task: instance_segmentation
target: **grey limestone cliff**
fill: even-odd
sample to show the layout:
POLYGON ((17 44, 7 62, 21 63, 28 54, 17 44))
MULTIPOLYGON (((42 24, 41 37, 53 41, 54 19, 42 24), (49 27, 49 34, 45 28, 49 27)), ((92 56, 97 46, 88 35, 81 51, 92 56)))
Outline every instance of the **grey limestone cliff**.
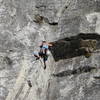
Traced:
POLYGON ((100 100, 100 51, 99 53, 100 45, 100 0, 0 0, 0 100, 100 100), (44 65, 43 64, 42 59, 36 61, 32 53, 39 50, 39 44, 43 40, 53 43, 53 47, 50 50, 51 52, 46 63, 47 67, 45 70, 43 69, 44 65), (97 44, 95 49, 89 57, 84 56, 84 54, 78 54, 79 47, 78 43, 79 45, 81 39, 86 40, 96 40, 97 44))

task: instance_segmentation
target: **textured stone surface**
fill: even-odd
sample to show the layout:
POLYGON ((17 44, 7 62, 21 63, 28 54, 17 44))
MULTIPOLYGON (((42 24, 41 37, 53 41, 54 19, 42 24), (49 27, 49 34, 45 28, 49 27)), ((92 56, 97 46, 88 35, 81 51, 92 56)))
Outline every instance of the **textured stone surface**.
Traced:
MULTIPOLYGON (((97 48, 98 52, 93 53, 91 57, 87 58, 83 56, 75 56, 70 58, 64 59, 60 59, 56 62, 51 54, 49 57, 46 70, 43 69, 44 66, 42 60, 35 61, 35 59, 32 53, 35 51, 39 50, 39 45, 42 40, 51 41, 49 42, 59 41, 59 39, 69 38, 73 36, 77 37, 78 33, 89 34, 96 33, 100 35, 100 0, 0 0, 0 100, 100 100, 100 60, 99 62, 100 57, 99 48, 100 41, 98 38, 98 44, 97 48), (29 86, 29 80, 30 80, 32 87, 29 86)), ((60 46, 54 51, 59 51, 60 46)), ((60 54, 62 54, 63 51, 60 51, 60 54)), ((66 45, 71 46, 70 43, 66 45)), ((62 46, 61 42, 60 43, 62 46)))

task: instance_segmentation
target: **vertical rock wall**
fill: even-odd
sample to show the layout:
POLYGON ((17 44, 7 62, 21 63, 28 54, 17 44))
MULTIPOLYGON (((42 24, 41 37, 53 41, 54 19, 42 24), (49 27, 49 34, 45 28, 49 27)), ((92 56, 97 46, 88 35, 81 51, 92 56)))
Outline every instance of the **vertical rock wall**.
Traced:
POLYGON ((99 28, 100 26, 100 17, 99 19, 100 13, 99 0, 0 0, 0 100, 68 100, 99 100, 100 98, 99 93, 100 95, 99 87, 100 89, 99 82, 100 82, 99 77, 99 72, 100 62, 99 60, 100 56, 99 52, 93 54, 90 58, 86 58, 83 56, 62 60, 55 62, 51 54, 49 57, 46 70, 43 69, 43 62, 39 61, 35 61, 32 52, 39 50, 38 46, 41 41, 44 40, 53 42, 63 38, 79 35, 77 34, 82 33, 86 34, 98 32, 96 33, 100 34, 99 28), (68 74, 69 72, 82 68, 87 66, 95 67, 99 70, 92 70, 85 72, 81 72, 74 74, 68 74), (28 81, 31 80, 32 87, 30 87, 28 81), (53 74, 57 75, 59 76, 53 76, 53 74), (98 78, 93 78, 96 76, 98 78))

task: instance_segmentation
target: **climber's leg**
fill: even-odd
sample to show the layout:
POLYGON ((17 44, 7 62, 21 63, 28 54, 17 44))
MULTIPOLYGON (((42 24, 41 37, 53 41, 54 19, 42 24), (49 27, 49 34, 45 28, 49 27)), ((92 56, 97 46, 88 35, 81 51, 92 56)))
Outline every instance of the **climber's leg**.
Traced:
POLYGON ((40 57, 38 53, 39 52, 35 52, 33 53, 35 58, 36 58, 36 60, 40 59, 40 57))
POLYGON ((43 58, 44 65, 44 69, 46 69, 46 62, 48 58, 47 54, 46 56, 45 54, 43 58))

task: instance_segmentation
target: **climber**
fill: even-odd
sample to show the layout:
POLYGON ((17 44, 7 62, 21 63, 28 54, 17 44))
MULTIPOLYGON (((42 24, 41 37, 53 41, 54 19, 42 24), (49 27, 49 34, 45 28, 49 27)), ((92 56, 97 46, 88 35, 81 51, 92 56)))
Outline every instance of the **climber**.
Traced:
POLYGON ((53 45, 51 43, 44 41, 43 40, 40 46, 40 52, 39 52, 41 56, 41 52, 43 55, 48 55, 49 51, 48 53, 49 46, 50 47, 53 45))
POLYGON ((49 47, 53 46, 52 45, 51 43, 45 41, 42 41, 41 45, 40 43, 40 51, 38 53, 34 53, 35 58, 36 56, 36 60, 37 60, 41 58, 43 58, 44 65, 44 69, 46 69, 46 62, 48 58, 48 56, 50 52, 49 51, 49 47))
POLYGON ((46 62, 48 58, 49 52, 49 47, 53 46, 52 45, 51 43, 44 41, 43 40, 40 46, 39 56, 42 58, 43 58, 44 65, 44 69, 46 69, 46 62))

